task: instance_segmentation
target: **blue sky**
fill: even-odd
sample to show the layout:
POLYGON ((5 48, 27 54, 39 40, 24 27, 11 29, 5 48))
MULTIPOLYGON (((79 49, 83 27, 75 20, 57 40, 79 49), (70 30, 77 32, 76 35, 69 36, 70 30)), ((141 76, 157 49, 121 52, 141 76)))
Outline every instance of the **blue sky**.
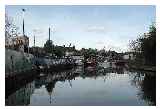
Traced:
POLYGON ((137 6, 131 5, 84 5, 81 6, 77 5, 69 5, 61 6, 59 5, 47 6, 29 5, 31 6, 19 5, 7 5, 6 8, 6 12, 9 16, 13 17, 14 22, 19 28, 20 33, 22 34, 22 8, 26 9, 25 16, 25 32, 30 38, 30 46, 33 46, 33 37, 35 34, 36 40, 36 46, 43 46, 45 42, 48 38, 48 29, 50 26, 52 31, 51 34, 51 38, 54 44, 60 45, 64 45, 68 46, 70 44, 75 45, 78 50, 83 47, 88 48, 94 48, 101 49, 105 46, 106 50, 110 49, 115 50, 119 52, 127 50, 129 41, 135 39, 140 35, 148 31, 148 26, 155 22, 156 17, 155 9, 156 10, 154 6, 148 5, 143 6, 141 5, 137 6))

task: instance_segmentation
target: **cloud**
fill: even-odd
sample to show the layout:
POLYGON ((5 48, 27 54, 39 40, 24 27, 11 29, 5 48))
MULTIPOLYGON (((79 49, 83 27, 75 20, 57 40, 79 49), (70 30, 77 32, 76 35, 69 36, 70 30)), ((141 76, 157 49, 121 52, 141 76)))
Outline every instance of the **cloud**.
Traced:
POLYGON ((96 44, 101 45, 106 43, 102 41, 97 41, 96 44))
POLYGON ((102 26, 90 26, 88 27, 87 27, 86 31, 89 32, 104 33, 108 32, 107 31, 106 27, 102 26))
POLYGON ((32 30, 34 31, 33 32, 36 34, 41 34, 45 32, 41 29, 37 28, 32 30))

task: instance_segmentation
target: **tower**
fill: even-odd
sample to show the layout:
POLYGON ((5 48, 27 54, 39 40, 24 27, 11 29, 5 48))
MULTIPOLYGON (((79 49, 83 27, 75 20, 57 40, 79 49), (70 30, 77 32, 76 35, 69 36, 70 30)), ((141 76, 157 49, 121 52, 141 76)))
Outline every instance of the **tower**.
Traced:
POLYGON ((50 40, 50 26, 49 28, 49 42, 50 40))
POLYGON ((35 46, 35 34, 34 36, 34 48, 35 46))

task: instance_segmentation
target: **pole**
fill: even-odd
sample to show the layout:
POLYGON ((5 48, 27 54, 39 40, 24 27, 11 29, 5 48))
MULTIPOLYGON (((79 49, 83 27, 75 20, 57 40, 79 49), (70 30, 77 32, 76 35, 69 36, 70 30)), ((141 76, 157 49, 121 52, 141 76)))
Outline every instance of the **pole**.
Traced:
POLYGON ((50 40, 50 26, 49 28, 49 42, 50 40))
POLYGON ((35 34, 34 36, 34 48, 35 46, 35 34))
MULTIPOLYGON (((24 8, 22 9, 23 15, 23 38, 25 35, 25 31, 24 28, 25 30, 24 23, 24 14, 26 10, 24 8)), ((28 54, 29 52, 29 43, 28 45, 28 54)), ((29 39, 28 38, 28 40, 29 40, 29 39)))
POLYGON ((24 25, 24 14, 26 10, 24 9, 22 9, 23 13, 23 36, 25 36, 24 25))
POLYGON ((23 20, 23 36, 25 36, 24 29, 24 17, 23 20))

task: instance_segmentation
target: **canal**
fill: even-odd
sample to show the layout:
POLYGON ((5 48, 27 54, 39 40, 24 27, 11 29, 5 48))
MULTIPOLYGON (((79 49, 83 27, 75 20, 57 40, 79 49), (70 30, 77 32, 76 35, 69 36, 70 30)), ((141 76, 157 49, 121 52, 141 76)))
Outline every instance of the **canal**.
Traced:
POLYGON ((5 101, 6 105, 22 105, 41 106, 39 105, 47 106, 52 105, 52 106, 56 105, 61 106, 73 105, 78 106, 98 106, 102 105, 109 106, 121 106, 121 105, 125 106, 144 105, 142 106, 151 105, 156 105, 156 79, 155 72, 132 71, 123 67, 105 67, 101 66, 97 67, 87 67, 79 66, 69 70, 54 72, 56 71, 47 71, 39 72, 39 74, 30 81, 26 81, 24 85, 9 91, 11 92, 6 94, 6 99, 5 101))

